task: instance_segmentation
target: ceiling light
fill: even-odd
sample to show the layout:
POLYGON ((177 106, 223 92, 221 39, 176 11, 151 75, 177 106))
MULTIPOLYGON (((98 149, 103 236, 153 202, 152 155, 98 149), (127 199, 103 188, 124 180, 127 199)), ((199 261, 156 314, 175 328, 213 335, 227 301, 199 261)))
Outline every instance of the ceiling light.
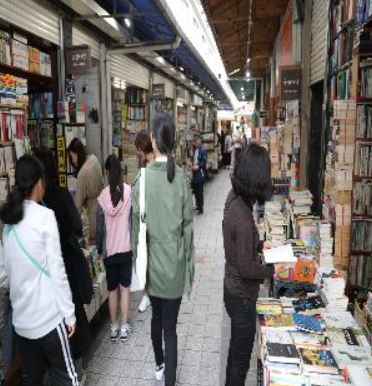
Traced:
POLYGON ((183 67, 182 66, 178 68, 183 72, 185 71, 183 67))
POLYGON ((250 63, 251 62, 251 58, 247 58, 247 63, 250 63))
POLYGON ((251 74, 250 71, 247 71, 246 73, 246 77, 247 79, 250 78, 251 74))
POLYGON ((244 87, 241 87, 241 91, 244 91, 244 87))
POLYGON ((238 68, 234 70, 227 75, 231 76, 239 72, 240 70, 240 68, 238 68))
POLYGON ((128 17, 125 17, 124 20, 124 22, 127 28, 130 28, 132 24, 131 21, 132 20, 128 17))

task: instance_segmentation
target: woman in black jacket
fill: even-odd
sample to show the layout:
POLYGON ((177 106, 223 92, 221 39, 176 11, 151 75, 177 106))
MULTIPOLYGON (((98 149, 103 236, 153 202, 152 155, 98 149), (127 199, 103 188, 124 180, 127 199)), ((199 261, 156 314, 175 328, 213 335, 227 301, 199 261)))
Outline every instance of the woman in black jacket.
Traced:
POLYGON ((232 178, 232 184, 233 188, 229 194, 226 203, 223 224, 223 230, 225 253, 224 301, 227 312, 231 319, 231 337, 226 374, 226 386, 244 386, 249 367, 256 329, 256 305, 260 284, 263 279, 272 277, 276 271, 281 269, 281 266, 264 265, 260 263, 259 253, 262 249, 269 246, 260 242, 259 235, 253 217, 253 205, 257 202, 262 204, 270 197, 272 189, 270 160, 267 151, 256 144, 250 144, 241 154, 237 161, 232 178))
POLYGON ((59 186, 55 159, 53 154, 48 148, 40 148, 35 151, 35 156, 41 161, 45 168, 46 182, 45 193, 42 204, 54 211, 59 229, 61 246, 62 253, 75 307, 76 321, 76 333, 71 341, 72 356, 76 363, 76 369, 80 374, 82 371, 82 358, 89 348, 92 340, 90 328, 83 304, 90 303, 91 297, 93 293, 92 281, 89 272, 88 266, 79 243, 79 238, 82 237, 82 225, 81 218, 76 208, 70 192, 65 188, 59 186))

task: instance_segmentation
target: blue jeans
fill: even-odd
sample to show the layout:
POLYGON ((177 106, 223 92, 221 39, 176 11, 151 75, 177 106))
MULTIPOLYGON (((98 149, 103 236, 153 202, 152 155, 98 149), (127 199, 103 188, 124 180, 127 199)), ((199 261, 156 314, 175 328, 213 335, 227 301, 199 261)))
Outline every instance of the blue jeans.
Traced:
POLYGON ((247 374, 249 370, 252 350, 253 348, 256 331, 256 304, 243 298, 236 297, 226 292, 225 289, 224 297, 225 307, 231 320, 231 337, 228 357, 226 371, 226 381, 225 386, 244 386, 245 384, 247 374))

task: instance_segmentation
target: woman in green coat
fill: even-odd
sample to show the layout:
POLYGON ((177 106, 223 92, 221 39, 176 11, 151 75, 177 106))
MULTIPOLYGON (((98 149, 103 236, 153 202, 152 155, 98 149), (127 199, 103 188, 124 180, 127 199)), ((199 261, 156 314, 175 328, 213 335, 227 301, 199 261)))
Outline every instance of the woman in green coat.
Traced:
MULTIPOLYGON (((156 380, 162 380, 165 370, 165 386, 174 386, 176 379, 177 357, 177 339, 176 326, 182 297, 184 293, 190 291, 194 277, 193 213, 191 190, 182 170, 175 165, 175 160, 173 155, 175 143, 175 128, 172 117, 166 114, 158 114, 152 122, 152 142, 155 156, 155 160, 147 166, 146 171, 145 191, 148 258, 148 269, 146 289, 152 304, 152 314, 151 335, 156 362, 156 380), (162 346, 164 330, 165 356, 162 346)), ((137 246, 139 226, 139 179, 138 177, 133 189, 133 199, 132 240, 135 256, 137 246)))

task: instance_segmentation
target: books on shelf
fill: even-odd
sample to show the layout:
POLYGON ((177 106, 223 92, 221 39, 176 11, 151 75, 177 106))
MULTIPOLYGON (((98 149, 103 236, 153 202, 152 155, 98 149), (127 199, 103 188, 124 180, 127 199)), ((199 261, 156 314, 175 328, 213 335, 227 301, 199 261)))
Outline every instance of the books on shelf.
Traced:
POLYGON ((363 104, 358 106, 358 111, 357 132, 357 137, 360 138, 372 139, 372 106, 370 105, 363 104))
POLYGON ((372 286, 372 251, 371 254, 363 254, 359 255, 353 254, 351 256, 349 271, 349 280, 350 284, 360 286, 365 286, 371 288, 372 286))
POLYGON ((360 177, 371 177, 372 175, 372 145, 361 143, 357 145, 356 159, 355 162, 355 174, 360 177))
POLYGON ((372 215, 372 180, 367 180, 363 181, 356 181, 354 185, 353 206, 353 211, 354 215, 372 215))
POLYGON ((352 223, 352 250, 363 251, 372 251, 372 220, 354 219, 352 223))
POLYGON ((304 190, 300 191, 294 191, 290 192, 289 197, 292 204, 292 210, 294 215, 306 215, 310 213, 311 213, 312 197, 313 199, 311 192, 308 190, 304 190))

